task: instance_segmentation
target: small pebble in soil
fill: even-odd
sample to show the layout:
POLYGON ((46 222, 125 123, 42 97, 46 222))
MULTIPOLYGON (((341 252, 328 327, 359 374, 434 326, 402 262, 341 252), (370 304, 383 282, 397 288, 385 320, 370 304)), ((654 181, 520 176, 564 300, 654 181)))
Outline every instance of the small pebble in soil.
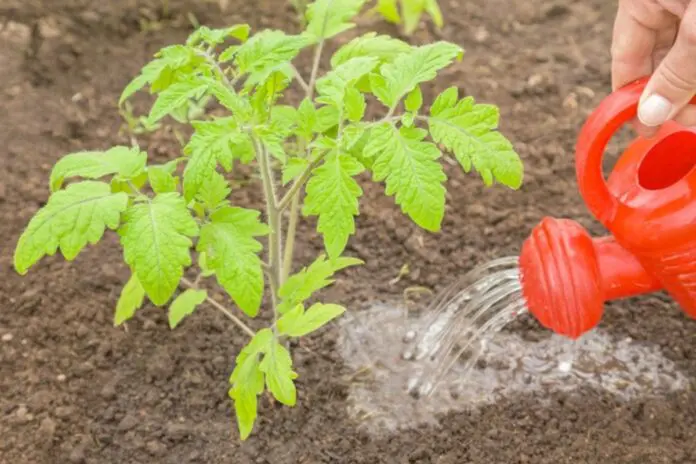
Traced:
POLYGON ((13 334, 9 333, 7 333, 2 336, 2 341, 5 342, 9 342, 13 340, 13 334))
POLYGON ((42 444, 46 446, 50 446, 52 444, 56 429, 56 422, 51 419, 52 418, 47 417, 42 420, 38 431, 38 435, 39 439, 43 442, 42 444))
POLYGON ((59 374, 56 378, 58 382, 65 382, 67 378, 65 374, 59 374))
POLYGON ((155 440, 154 440, 147 442, 146 446, 147 450, 151 455, 155 456, 159 456, 163 455, 166 451, 166 446, 159 442, 155 440))

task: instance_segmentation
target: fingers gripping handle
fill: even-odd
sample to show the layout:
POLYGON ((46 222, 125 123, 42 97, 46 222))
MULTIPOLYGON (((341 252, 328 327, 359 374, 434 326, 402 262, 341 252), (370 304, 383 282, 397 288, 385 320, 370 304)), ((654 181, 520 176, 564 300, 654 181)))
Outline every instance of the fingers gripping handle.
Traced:
MULTIPOLYGON (((610 192, 603 173, 602 164, 605 149, 611 138, 622 125, 636 117, 639 102, 646 85, 650 77, 644 77, 615 91, 605 98, 590 116, 582 127, 576 147, 576 176, 580 192, 588 208, 598 221, 606 227, 612 222, 620 205, 619 200, 610 192)), ((695 96, 689 104, 696 104, 695 96)))

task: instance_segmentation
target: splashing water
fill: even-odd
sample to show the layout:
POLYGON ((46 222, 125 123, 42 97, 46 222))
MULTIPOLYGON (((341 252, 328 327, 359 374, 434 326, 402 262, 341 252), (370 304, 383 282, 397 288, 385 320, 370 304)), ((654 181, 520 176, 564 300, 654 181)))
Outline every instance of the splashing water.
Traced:
POLYGON ((400 305, 373 302, 369 309, 346 314, 342 321, 337 347, 346 364, 353 372, 346 379, 350 386, 348 411, 361 427, 378 436, 386 432, 413 427, 420 423, 439 424, 438 415, 527 396, 544 405, 551 391, 568 393, 582 386, 607 392, 623 400, 629 400, 641 396, 656 396, 690 387, 689 380, 655 347, 625 339, 618 340, 599 329, 592 330, 577 341, 549 332, 545 338, 529 339, 502 330, 504 326, 526 312, 516 258, 502 258, 478 267, 438 295, 424 311, 412 312, 400 305), (468 352, 464 362, 456 362, 468 352))
POLYGON ((468 372, 476 363, 485 349, 488 341, 506 325, 527 311, 521 292, 520 276, 517 257, 505 257, 487 263, 476 268, 452 284, 433 300, 427 309, 427 314, 419 334, 414 331, 408 333, 405 341, 413 343, 403 353, 404 359, 429 362, 429 366, 418 376, 411 379, 408 388, 413 396, 430 395, 454 364, 465 354, 469 355, 464 371, 468 372))

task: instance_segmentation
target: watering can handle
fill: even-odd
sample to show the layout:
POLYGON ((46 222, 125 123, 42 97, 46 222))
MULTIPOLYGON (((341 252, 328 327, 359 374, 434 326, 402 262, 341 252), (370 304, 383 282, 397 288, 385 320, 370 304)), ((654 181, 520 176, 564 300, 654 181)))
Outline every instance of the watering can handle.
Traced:
MULTIPOLYGON (((610 192, 603 173, 602 162, 605 149, 612 136, 625 123, 636 117, 638 104, 642 93, 650 77, 644 77, 615 91, 605 98, 586 121, 581 130, 576 148, 576 175, 580 192, 588 208, 597 219, 601 223, 606 227, 611 223, 620 205, 619 200, 610 192)), ((689 102, 696 105, 696 96, 689 102)))

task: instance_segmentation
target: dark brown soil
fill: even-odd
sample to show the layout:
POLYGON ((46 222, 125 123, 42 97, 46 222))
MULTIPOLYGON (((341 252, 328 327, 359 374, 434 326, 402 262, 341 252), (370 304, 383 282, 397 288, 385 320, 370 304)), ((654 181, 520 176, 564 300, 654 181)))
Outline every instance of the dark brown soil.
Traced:
MULTIPOLYGON (((696 395, 690 392, 625 404, 602 392, 588 390, 555 396, 550 407, 529 396, 502 402, 473 413, 454 413, 442 419, 443 428, 420 427, 378 439, 358 432, 346 412, 347 372, 334 348, 335 328, 305 341, 311 352, 296 349, 300 404, 293 409, 263 403, 257 431, 245 444, 238 441, 227 396, 227 378, 245 337, 214 311, 201 311, 172 333, 161 310, 146 308, 124 329, 111 327, 114 303, 127 274, 113 235, 71 264, 56 258, 47 259, 23 279, 11 269, 12 250, 24 224, 46 199, 49 168, 63 153, 127 142, 118 133, 121 121, 114 104, 122 88, 156 49, 182 40, 191 29, 188 14, 211 26, 247 21, 255 27, 295 28, 294 17, 285 0, 228 1, 224 12, 215 1, 171 0, 168 17, 162 17, 160 0, 100 1, 94 0, 2 0, 0 7, 0 189, 0 266, 4 274, 0 284, 0 457, 1 463, 344 463, 696 463, 696 395)), ((610 88, 609 47, 615 2, 556 0, 444 0, 446 27, 441 33, 425 28, 412 39, 420 43, 442 37, 465 46, 468 56, 428 90, 429 95, 454 83, 479 99, 501 105, 503 129, 514 141, 526 163, 526 183, 521 192, 482 188, 478 179, 450 169, 448 216, 441 236, 423 234, 403 218, 379 186, 367 185, 356 237, 348 251, 366 261, 366 267, 348 272, 326 295, 358 311, 374 299, 399 301, 406 287, 417 285, 438 289, 476 264, 493 257, 515 253, 532 226, 545 215, 574 217, 597 233, 602 233, 586 212, 576 191, 572 156, 576 132, 590 110, 610 88), (412 273, 395 285, 389 283, 407 262, 412 273)), ((627 336, 659 346, 688 376, 696 377, 696 325, 661 295, 610 305, 603 326, 618 336, 627 336)), ((305 262, 318 251, 320 241, 309 227, 304 227, 298 255, 305 262)), ((163 134, 148 140, 150 153, 172 157, 177 143, 163 134)), ((534 334, 544 333, 532 320, 524 320, 510 329, 534 334)), ((242 204, 258 205, 256 193, 236 198, 242 204)))

